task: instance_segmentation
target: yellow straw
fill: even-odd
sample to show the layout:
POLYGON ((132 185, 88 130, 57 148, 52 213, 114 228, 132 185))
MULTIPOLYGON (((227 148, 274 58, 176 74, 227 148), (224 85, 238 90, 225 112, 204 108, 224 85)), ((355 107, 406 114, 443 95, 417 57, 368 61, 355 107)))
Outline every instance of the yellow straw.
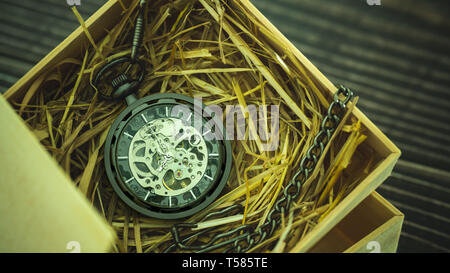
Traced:
POLYGON ((94 41, 94 40, 86 26, 85 22, 81 15, 79 13, 75 5, 74 7, 73 5, 72 10, 74 13, 80 24, 88 39, 94 48, 97 54, 103 59, 105 58, 98 48, 94 41))

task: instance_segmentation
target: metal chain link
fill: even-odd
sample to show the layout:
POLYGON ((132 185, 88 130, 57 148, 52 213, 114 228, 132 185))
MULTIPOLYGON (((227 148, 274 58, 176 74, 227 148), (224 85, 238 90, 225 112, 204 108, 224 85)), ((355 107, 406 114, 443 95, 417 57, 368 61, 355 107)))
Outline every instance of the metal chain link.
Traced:
MULTIPOLYGON (((267 238, 271 237, 279 224, 281 223, 281 217, 289 210, 291 203, 299 197, 301 191, 301 187, 307 180, 314 170, 320 157, 344 115, 348 103, 355 96, 350 89, 340 86, 328 108, 327 113, 322 122, 320 130, 314 138, 312 146, 307 151, 305 156, 300 162, 298 171, 294 175, 284 190, 272 209, 268 214, 265 222, 252 231, 250 225, 242 225, 228 232, 219 234, 213 237, 208 243, 198 246, 189 246, 185 245, 186 242, 206 232, 213 230, 215 228, 210 228, 193 234, 187 238, 181 240, 179 234, 179 228, 194 228, 198 225, 194 223, 184 223, 173 226, 172 233, 175 243, 165 250, 165 253, 177 247, 183 250, 190 250, 198 252, 207 252, 230 245, 224 252, 245 252, 256 246, 267 238), (219 243, 214 243, 221 239, 233 235, 235 236, 219 243)), ((239 204, 226 208, 221 211, 207 215, 203 220, 213 215, 222 215, 236 208, 243 208, 239 204)))

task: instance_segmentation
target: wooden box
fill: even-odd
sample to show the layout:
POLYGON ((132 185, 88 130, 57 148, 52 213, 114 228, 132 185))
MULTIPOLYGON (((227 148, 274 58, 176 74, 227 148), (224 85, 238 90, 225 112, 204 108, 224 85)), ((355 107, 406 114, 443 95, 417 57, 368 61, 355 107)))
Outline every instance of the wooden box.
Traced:
POLYGON ((345 217, 312 248, 307 252, 318 253, 395 253, 397 249, 404 217, 402 213, 375 191, 365 199, 345 217))
MULTIPOLYGON (((0 167, 0 214, 3 218, 0 224, 0 250, 51 251, 67 251, 67 242, 72 241, 80 242, 83 251, 104 251, 108 249, 114 237, 112 230, 82 196, 56 163, 50 157, 21 120, 7 105, 4 100, 0 98, 0 122, 3 130, 0 135, 0 153, 2 157, 0 167)), ((368 137, 360 147, 360 157, 370 153, 377 158, 375 166, 363 178, 355 189, 348 195, 304 238, 294 247, 293 252, 308 252, 383 182, 390 174, 400 154, 399 150, 356 106, 350 114, 355 118, 367 129, 368 137)), ((6 100, 22 98, 35 80, 51 67, 67 57, 80 58, 83 46, 89 42, 81 28, 76 30, 8 90, 4 96, 6 100)), ((297 49, 247 0, 235 0, 241 2, 248 10, 250 14, 270 31, 275 48, 280 52, 291 51, 303 66, 311 79, 325 94, 329 100, 337 88, 297 49)), ((86 21, 86 26, 95 40, 102 38, 118 21, 122 11, 121 2, 127 7, 132 0, 110 0, 86 21)), ((389 210, 381 205, 380 209, 389 210)))

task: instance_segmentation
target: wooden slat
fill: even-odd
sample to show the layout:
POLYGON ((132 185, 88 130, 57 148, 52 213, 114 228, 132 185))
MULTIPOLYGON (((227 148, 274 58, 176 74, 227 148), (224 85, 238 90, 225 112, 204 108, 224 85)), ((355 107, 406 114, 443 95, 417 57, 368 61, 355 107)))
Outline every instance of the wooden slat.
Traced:
POLYGON ((105 252, 110 251, 115 239, 115 233, 100 216, 70 180, 60 167, 49 155, 4 98, 0 96, 0 123, 2 127, 0 135, 0 152, 2 159, 0 166, 0 214, 2 218, 0 222, 0 252, 70 252, 70 242, 77 242, 81 252, 105 252))

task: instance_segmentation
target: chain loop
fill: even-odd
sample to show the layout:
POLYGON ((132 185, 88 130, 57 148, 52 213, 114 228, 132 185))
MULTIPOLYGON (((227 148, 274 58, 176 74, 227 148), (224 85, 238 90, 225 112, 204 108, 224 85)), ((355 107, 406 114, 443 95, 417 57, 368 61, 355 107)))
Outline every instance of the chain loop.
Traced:
POLYGON ((144 29, 144 23, 145 7, 148 0, 140 0, 138 13, 135 25, 130 56, 125 56, 111 60, 104 65, 97 73, 94 79, 93 84, 94 87, 105 100, 116 100, 125 98, 136 91, 143 80, 146 70, 144 62, 138 58, 138 54, 141 47, 144 29), (127 74, 133 65, 137 65, 138 69, 138 77, 132 80, 127 74), (108 88, 99 88, 99 82, 109 81, 108 88), (125 70, 124 72, 116 71, 118 70, 125 70), (129 64, 126 66, 123 64, 129 64))

